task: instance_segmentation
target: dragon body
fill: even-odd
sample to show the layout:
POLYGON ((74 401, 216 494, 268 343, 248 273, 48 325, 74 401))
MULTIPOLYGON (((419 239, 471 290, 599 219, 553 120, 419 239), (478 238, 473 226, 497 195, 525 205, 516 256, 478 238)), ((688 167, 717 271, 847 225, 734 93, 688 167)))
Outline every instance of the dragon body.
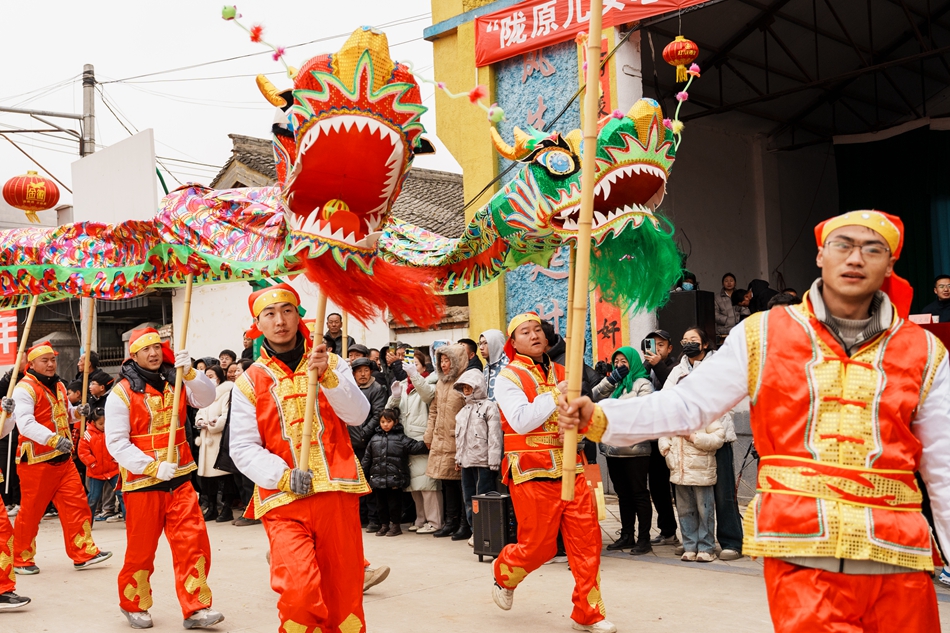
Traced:
MULTIPOLYGON (((296 74, 293 88, 282 92, 260 77, 261 90, 278 111, 272 127, 278 182, 272 187, 214 190, 192 183, 165 196, 154 219, 109 225, 86 221, 53 228, 16 229, 0 232, 0 304, 20 308, 35 294, 45 303, 77 295, 121 300, 156 288, 181 286, 191 274, 199 284, 254 279, 303 273, 339 306, 362 321, 387 308, 397 319, 427 326, 438 319, 442 303, 437 294, 464 292, 497 278, 503 271, 531 261, 546 266, 560 246, 576 239, 580 200, 580 134, 577 130, 565 135, 516 130, 514 146, 508 146, 492 128, 494 146, 502 156, 522 163, 519 172, 475 214, 461 238, 445 238, 394 218, 390 212, 415 155, 431 151, 420 120, 423 112, 418 86, 407 66, 390 60, 385 35, 364 27, 354 32, 339 52, 310 59, 296 74)), ((647 308, 663 303, 654 286, 667 290, 678 270, 671 234, 653 211, 662 199, 674 154, 672 136, 655 101, 641 100, 625 116, 610 118, 598 136, 594 231, 594 281, 606 285, 605 296, 647 308)))

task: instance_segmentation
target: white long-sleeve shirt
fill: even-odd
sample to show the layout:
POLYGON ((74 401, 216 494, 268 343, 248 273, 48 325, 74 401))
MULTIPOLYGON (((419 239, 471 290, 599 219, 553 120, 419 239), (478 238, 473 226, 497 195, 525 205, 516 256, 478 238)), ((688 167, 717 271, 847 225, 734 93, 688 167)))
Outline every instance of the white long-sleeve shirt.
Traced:
MULTIPOLYGON (((13 396, 15 403, 15 411, 13 416, 20 435, 41 445, 45 445, 52 438, 55 433, 35 419, 35 403, 30 391, 25 387, 19 385, 14 389, 13 396)), ((66 400, 67 409, 67 416, 71 419, 73 408, 66 400)), ((13 430, 6 431, 6 423, 4 435, 13 430)))
MULTIPOLYGON (((106 400, 105 413, 105 432, 108 451, 122 467, 131 473, 138 475, 143 474, 146 468, 154 459, 132 444, 130 438, 131 431, 129 406, 119 397, 114 394, 106 400)), ((216 392, 214 383, 202 372, 196 372, 195 378, 182 384, 189 404, 193 407, 200 408, 210 405, 214 400, 216 392)), ((188 420, 180 420, 179 424, 186 424, 188 420)))
POLYGON ((495 386, 494 396, 507 422, 516 433, 526 434, 538 428, 553 414, 557 407, 556 399, 553 392, 539 393, 533 402, 529 401, 523 389, 509 378, 503 374, 498 376, 495 386))
MULTIPOLYGON (((265 449, 258 425, 256 408, 240 389, 232 389, 229 449, 231 458, 236 466, 244 475, 263 488, 274 490, 286 470, 291 467, 283 458, 265 449)), ((338 386, 331 388, 321 386, 320 391, 326 398, 341 421, 350 426, 358 426, 364 422, 370 410, 370 404, 357 385, 348 364, 339 359, 333 371, 338 379, 338 386)))
MULTIPOLYGON (((689 379, 671 388, 640 398, 602 401, 598 403, 609 421, 601 442, 615 446, 625 446, 663 436, 684 435, 705 427, 731 409, 748 395, 748 353, 744 329, 747 322, 743 321, 732 330, 723 347, 693 371, 689 379)), ((927 398, 911 424, 911 431, 923 446, 919 472, 927 486, 938 537, 945 548, 950 542, 950 365, 946 356, 938 368, 927 398)))

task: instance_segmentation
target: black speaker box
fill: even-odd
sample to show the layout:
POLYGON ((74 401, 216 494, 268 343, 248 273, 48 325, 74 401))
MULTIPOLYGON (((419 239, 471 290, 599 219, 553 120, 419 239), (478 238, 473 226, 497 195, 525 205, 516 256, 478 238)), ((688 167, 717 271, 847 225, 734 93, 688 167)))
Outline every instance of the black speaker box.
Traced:
POLYGON ((517 524, 510 496, 496 492, 490 492, 483 495, 476 495, 472 497, 472 515, 474 546, 474 553, 482 561, 484 556, 497 557, 506 544, 517 542, 517 524))
POLYGON ((678 356, 683 352, 680 342, 687 329, 696 326, 705 331, 711 343, 715 346, 716 337, 715 314, 715 297, 714 292, 700 290, 690 291, 671 292, 669 302, 657 312, 658 328, 665 330, 672 336, 673 354, 678 356))

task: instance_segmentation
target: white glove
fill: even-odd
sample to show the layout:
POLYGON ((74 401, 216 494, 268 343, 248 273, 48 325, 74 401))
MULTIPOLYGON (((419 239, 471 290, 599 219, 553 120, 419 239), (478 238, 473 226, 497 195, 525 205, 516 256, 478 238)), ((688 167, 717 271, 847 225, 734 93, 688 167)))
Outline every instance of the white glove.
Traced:
POLYGON ((402 367, 403 369, 409 377, 413 377, 418 376, 419 372, 414 361, 402 361, 402 367))
POLYGON ((182 350, 175 353, 175 368, 183 367, 184 373, 188 373, 192 367, 190 353, 186 350, 182 350))
POLYGON ((399 381, 392 383, 391 388, 391 393, 393 398, 401 398, 403 391, 403 384, 399 381))
POLYGON ((172 479, 177 468, 177 464, 173 464, 163 460, 159 465, 156 476, 156 478, 162 481, 168 481, 172 479))
POLYGON ((8 414, 13 414, 15 409, 15 402, 13 398, 3 397, 0 401, 0 409, 8 414))

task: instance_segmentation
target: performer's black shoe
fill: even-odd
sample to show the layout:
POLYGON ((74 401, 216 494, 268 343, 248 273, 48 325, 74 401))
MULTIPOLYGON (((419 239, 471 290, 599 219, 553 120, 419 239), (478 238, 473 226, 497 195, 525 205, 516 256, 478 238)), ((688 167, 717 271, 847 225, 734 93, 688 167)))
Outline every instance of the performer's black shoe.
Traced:
POLYGON ((459 523, 447 523, 439 530, 433 533, 433 537, 440 538, 449 537, 459 529, 459 523))
POLYGON ((453 533, 451 538, 453 541, 457 541, 468 540, 472 535, 472 531, 468 525, 463 525, 454 533, 453 533))
POLYGON ((99 551, 101 552, 89 560, 82 563, 74 564, 74 569, 79 570, 85 569, 92 566, 105 561, 112 557, 112 552, 106 551, 99 551))
POLYGON ((27 597, 17 595, 17 594, 11 591, 0 594, 0 610, 8 610, 22 607, 30 603, 31 599, 27 597))
POLYGON ((633 534, 621 533, 618 539, 605 548, 609 551, 618 551, 630 548, 635 544, 635 538, 633 534))

